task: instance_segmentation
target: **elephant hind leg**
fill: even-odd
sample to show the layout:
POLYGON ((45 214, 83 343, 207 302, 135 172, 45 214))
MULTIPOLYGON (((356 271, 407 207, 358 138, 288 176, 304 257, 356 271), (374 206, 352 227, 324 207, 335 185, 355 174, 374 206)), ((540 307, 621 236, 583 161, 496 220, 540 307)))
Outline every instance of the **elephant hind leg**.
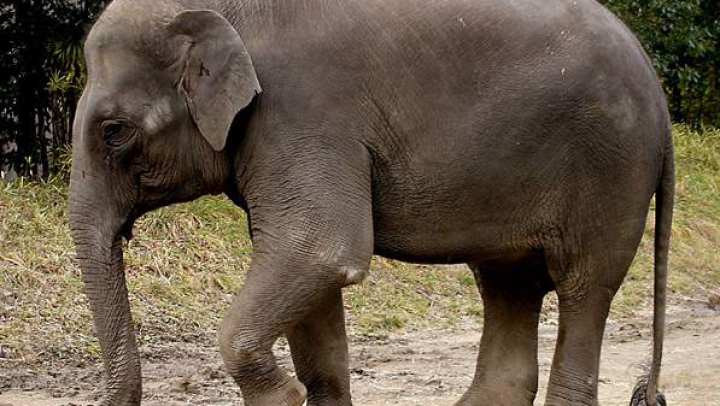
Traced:
POLYGON ((307 316, 287 333, 288 338, 292 352, 293 361, 300 381, 308 388, 308 406, 351 406, 350 381, 348 363, 348 349, 342 296, 342 292, 338 289, 334 295, 307 316))
POLYGON ((544 267, 541 260, 535 259, 518 263, 504 264, 476 263, 470 265, 474 272, 484 305, 484 324, 475 376, 471 386, 456 406, 479 406, 483 405, 504 406, 532 406, 538 387, 538 374, 537 345, 539 316, 545 294, 551 289, 544 267))
POLYGON ((621 244, 610 246, 619 242, 619 238, 605 235, 595 240, 603 242, 569 250, 556 251, 547 255, 549 272, 554 280, 559 301, 559 327, 556 346, 545 404, 547 406, 597 406, 598 379, 601 349, 606 320, 614 296, 620 286, 634 256, 636 245, 628 245, 623 249, 621 244))

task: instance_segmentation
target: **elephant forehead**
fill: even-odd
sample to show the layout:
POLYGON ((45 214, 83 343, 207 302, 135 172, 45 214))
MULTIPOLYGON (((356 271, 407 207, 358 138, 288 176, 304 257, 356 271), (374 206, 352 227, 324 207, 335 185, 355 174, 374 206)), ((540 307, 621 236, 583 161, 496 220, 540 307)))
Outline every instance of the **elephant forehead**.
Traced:
POLYGON ((114 113, 123 113, 127 115, 150 128, 155 128, 161 125, 170 112, 172 104, 171 96, 177 96, 176 89, 176 84, 180 74, 177 69, 163 68, 154 63, 148 58, 139 54, 132 48, 120 42, 114 42, 93 48, 88 55, 88 86, 93 89, 92 104, 97 104, 99 109, 110 115, 114 113))
POLYGON ((163 96, 151 103, 144 111, 143 126, 146 132, 152 134, 160 132, 172 119, 173 115, 172 102, 172 98, 169 96, 163 96))
POLYGON ((89 75, 111 73, 116 74, 121 71, 143 73, 151 69, 156 71, 170 68, 179 61, 184 48, 182 39, 163 35, 151 35, 147 33, 139 32, 133 33, 126 30, 113 30, 113 31, 89 36, 85 44, 85 58, 87 63, 89 75))

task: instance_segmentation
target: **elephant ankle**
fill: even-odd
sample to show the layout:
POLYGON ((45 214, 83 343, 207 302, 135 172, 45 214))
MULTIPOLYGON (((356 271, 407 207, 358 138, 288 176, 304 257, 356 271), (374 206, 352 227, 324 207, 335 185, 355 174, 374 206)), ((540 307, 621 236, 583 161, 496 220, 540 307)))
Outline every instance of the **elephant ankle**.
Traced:
POLYGON ((274 389, 262 392, 247 394, 243 391, 244 404, 247 406, 302 406, 305 402, 307 398, 307 391, 305 387, 300 381, 293 377, 291 377, 282 385, 274 389))
POLYGON ((117 389, 108 389, 100 404, 100 406, 141 406, 142 391, 141 386, 137 385, 136 387, 117 389))

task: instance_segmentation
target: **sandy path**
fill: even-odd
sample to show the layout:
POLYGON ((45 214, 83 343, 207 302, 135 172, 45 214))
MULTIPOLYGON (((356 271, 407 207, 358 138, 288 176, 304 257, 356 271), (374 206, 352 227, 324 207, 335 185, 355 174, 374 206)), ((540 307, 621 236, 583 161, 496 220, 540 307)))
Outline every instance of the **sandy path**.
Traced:
MULTIPOLYGON (((354 338, 351 345, 354 404, 368 406, 452 405, 462 394, 471 381, 480 334, 478 328, 469 323, 465 327, 452 331, 427 331, 392 335, 384 339, 354 338)), ((720 398, 720 313, 697 305, 672 308, 664 361, 663 387, 671 405, 690 406, 706 406, 720 398)), ((209 405, 224 406, 240 404, 238 391, 222 370, 220 358, 215 348, 200 347, 188 344, 143 349, 145 384, 145 406, 209 405)), ((93 404, 100 374, 97 366, 78 368, 64 366, 48 372, 41 372, 15 367, 3 369, 0 364, 0 373, 10 377, 5 381, 0 380, 0 406, 83 406, 93 404)), ((636 376, 642 374, 637 365, 648 359, 650 352, 649 326, 650 314, 645 314, 640 321, 628 320, 609 324, 604 343, 600 388, 600 405, 627 405, 636 376)), ((540 332, 541 391, 535 404, 542 404, 554 346, 556 327, 550 324, 542 324, 540 332)), ((278 351, 282 364, 289 369, 290 363, 286 348, 281 346, 278 351)))

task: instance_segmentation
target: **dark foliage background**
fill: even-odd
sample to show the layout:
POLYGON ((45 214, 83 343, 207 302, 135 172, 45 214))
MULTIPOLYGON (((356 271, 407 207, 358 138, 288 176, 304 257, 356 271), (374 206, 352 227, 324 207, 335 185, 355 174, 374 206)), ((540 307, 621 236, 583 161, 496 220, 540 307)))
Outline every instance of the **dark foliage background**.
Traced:
POLYGON ((84 67, 82 53, 82 42, 88 27, 108 1, 88 0, 0 0, 0 100, 0 168, 5 178, 20 176, 42 178, 62 169, 68 158, 72 119, 79 94, 84 84, 84 67))
POLYGON ((637 35, 650 55, 666 90, 673 121, 686 123, 698 129, 705 125, 720 127, 720 0, 600 0, 623 19, 637 35))
MULTIPOLYGON (((10 179, 19 176, 37 178, 45 178, 56 172, 66 173, 69 160, 70 131, 76 103, 85 80, 82 53, 83 38, 90 25, 109 0, 0 0, 0 178, 10 179)), ((620 16, 636 33, 651 56, 666 89, 673 119, 699 129, 705 126, 720 126, 720 89, 718 79, 720 64, 720 0, 600 0, 620 16)))

